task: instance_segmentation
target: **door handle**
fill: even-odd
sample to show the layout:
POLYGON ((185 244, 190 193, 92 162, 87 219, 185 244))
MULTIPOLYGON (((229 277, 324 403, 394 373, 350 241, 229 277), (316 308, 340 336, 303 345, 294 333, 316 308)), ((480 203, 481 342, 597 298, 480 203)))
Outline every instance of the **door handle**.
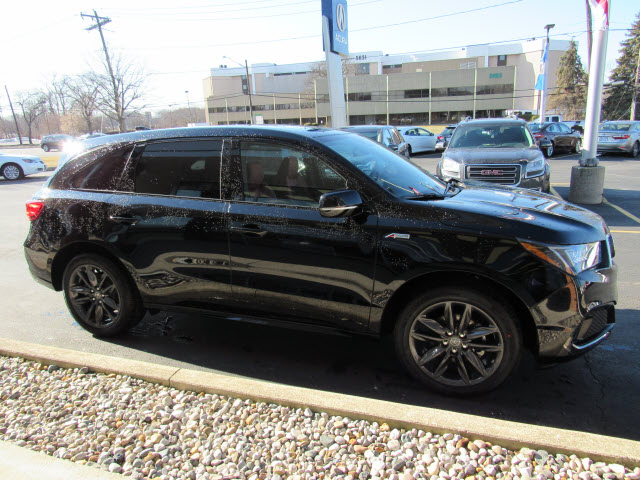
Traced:
POLYGON ((114 222, 119 223, 133 225, 139 222, 140 221, 140 217, 127 216, 110 216, 109 219, 114 222))
POLYGON ((264 237, 268 233, 266 230, 262 230, 259 226, 255 225, 245 225, 241 227, 232 227, 229 229, 233 232, 237 232, 241 234, 250 236, 255 237, 264 237))

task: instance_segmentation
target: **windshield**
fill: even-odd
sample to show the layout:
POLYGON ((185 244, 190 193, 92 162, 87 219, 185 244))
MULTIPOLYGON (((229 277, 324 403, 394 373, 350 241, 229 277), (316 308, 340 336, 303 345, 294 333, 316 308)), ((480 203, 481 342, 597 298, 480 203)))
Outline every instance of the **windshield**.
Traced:
POLYGON ((351 133, 356 133, 363 136, 373 140, 377 141, 379 130, 380 129, 369 129, 365 130, 355 129, 345 129, 345 131, 349 131, 351 133))
POLYGON ((443 195, 445 190, 445 184, 409 161, 405 157, 395 153, 376 142, 354 134, 342 134, 317 137, 318 141, 337 153, 370 177, 379 185, 386 190, 399 197, 412 197, 417 195, 434 194, 443 195))
POLYGON ((547 125, 542 125, 539 123, 532 123, 534 124, 529 124, 529 129, 533 132, 537 132, 539 131, 547 125))
POLYGON ((470 125, 457 127, 455 134, 452 139, 450 148, 527 148, 536 145, 528 129, 523 125, 512 125, 490 125, 478 126, 470 125))
POLYGON ((629 131, 631 124, 625 123, 627 124, 621 123, 606 123, 602 125, 601 130, 604 131, 629 131))

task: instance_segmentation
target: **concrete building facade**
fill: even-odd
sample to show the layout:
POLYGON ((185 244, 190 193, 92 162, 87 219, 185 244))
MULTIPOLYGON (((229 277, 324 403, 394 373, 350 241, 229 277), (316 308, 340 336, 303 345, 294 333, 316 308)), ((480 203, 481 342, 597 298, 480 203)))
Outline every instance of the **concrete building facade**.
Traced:
MULTIPOLYGON (((543 39, 510 44, 473 46, 453 50, 418 54, 386 55, 378 51, 352 54, 345 63, 344 82, 348 124, 443 124, 456 122, 468 116, 473 118, 500 117, 512 111, 538 112, 541 97, 534 87, 541 67, 540 61, 544 44, 543 39)), ((327 79, 322 72, 323 61, 282 65, 268 64, 254 64, 249 67, 249 79, 254 123, 331 124, 327 79)), ((251 123, 249 95, 243 94, 242 85, 246 83, 245 68, 211 68, 211 75, 203 80, 207 120, 211 124, 251 123)), ((552 40, 550 44, 548 94, 554 92, 556 71, 561 56, 569 47, 569 41, 552 40)))

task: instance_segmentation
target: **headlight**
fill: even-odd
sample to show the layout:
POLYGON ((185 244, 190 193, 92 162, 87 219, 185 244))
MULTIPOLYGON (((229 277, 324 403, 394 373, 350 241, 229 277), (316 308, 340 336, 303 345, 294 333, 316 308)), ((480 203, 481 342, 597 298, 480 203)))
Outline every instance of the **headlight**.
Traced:
POLYGON ((450 158, 444 158, 442 162, 442 171, 443 175, 454 177, 460 177, 460 164, 452 159, 450 158))
POLYGON ((544 261, 558 268, 571 275, 575 275, 598 265, 601 261, 600 242, 596 242, 584 244, 566 245, 553 245, 536 243, 520 240, 521 245, 528 251, 544 261))
POLYGON ((545 167, 545 162, 544 158, 540 158, 533 161, 528 162, 526 168, 526 176, 529 177, 540 175, 544 171, 545 167))

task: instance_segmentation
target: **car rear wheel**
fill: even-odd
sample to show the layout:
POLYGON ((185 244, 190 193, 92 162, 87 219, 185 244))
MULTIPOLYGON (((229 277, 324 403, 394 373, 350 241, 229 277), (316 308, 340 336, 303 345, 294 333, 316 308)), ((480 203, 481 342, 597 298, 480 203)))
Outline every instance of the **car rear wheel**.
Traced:
POLYGON ((395 325, 394 334, 395 347, 400 360, 412 375, 430 388, 448 394, 459 395, 474 394, 494 389, 508 377, 518 364, 522 349, 521 335, 515 321, 515 314, 506 302, 471 289, 444 287, 420 296, 406 306, 395 325))
POLYGON ((582 149, 582 141, 579 139, 577 139, 574 148, 574 152, 577 153, 581 153, 582 149))
POLYGON ((638 142, 636 141, 633 146, 631 151, 629 155, 633 158, 637 158, 640 153, 640 142, 638 142))
POLYGON ((85 329, 98 336, 108 337, 117 335, 134 326, 141 320, 144 313, 143 307, 134 285, 123 271, 110 260, 100 255, 92 254, 82 254, 71 260, 65 269, 63 277, 63 284, 65 300, 70 311, 75 320, 85 329))
POLYGON ((410 156, 411 158, 412 152, 413 154, 412 149, 410 144, 407 149, 407 155, 408 159, 410 156))
POLYGON ((550 157, 553 155, 554 151, 554 146, 553 142, 547 147, 546 152, 546 157, 550 157))
POLYGON ((6 163, 2 168, 2 176, 7 180, 13 181, 21 179, 24 177, 24 173, 22 169, 18 164, 12 163, 6 163))
POLYGON ((45 152, 49 152, 50 148, 47 144, 44 144, 42 147, 43 151, 45 152))

